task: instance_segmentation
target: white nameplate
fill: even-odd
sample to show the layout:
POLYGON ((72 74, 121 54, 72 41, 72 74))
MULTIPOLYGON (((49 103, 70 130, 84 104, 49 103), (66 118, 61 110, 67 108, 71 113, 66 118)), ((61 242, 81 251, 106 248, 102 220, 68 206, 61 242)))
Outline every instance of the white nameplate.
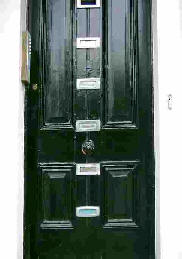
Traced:
POLYGON ((100 216, 100 207, 96 206, 83 206, 81 207, 77 207, 76 210, 76 216, 79 217, 95 217, 100 216))
POLYGON ((100 46, 100 38, 92 37, 88 37, 84 38, 77 38, 77 48, 82 48, 80 49, 89 48, 99 48, 100 46))
POLYGON ((81 132, 96 131, 100 131, 100 129, 101 125, 100 120, 77 120, 76 123, 76 132, 81 132))
POLYGON ((91 1, 83 0, 77 0, 77 8, 93 8, 100 7, 100 0, 89 0, 91 1))
POLYGON ((77 79, 77 81, 76 86, 78 90, 82 90, 83 88, 83 90, 92 89, 100 89, 100 78, 85 78, 83 79, 77 79))
POLYGON ((76 175, 100 175, 100 164, 98 163, 87 163, 83 164, 76 164, 76 175))

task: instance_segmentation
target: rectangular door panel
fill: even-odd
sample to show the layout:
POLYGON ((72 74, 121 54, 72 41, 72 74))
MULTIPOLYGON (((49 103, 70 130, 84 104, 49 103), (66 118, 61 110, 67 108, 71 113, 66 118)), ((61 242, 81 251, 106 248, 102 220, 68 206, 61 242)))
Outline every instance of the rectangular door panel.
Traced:
POLYGON ((72 55, 72 25, 71 10, 72 6, 70 0, 61 1, 63 0, 43 0, 43 23, 42 34, 44 47, 43 50, 43 69, 42 73, 43 79, 43 97, 42 95, 43 114, 42 115, 44 124, 60 124, 67 125, 72 124, 72 55))
POLYGON ((109 163, 103 165, 103 169, 102 176, 104 179, 104 203, 103 201, 104 207, 104 215, 106 215, 104 227, 106 228, 123 227, 127 227, 131 228, 134 227, 138 227, 136 220, 137 204, 139 197, 139 180, 137 167, 138 163, 137 161, 135 162, 121 162, 113 163, 109 164, 109 163))
POLYGON ((103 44, 105 53, 105 75, 104 79, 105 91, 104 96, 105 94, 105 127, 109 127, 113 128, 118 127, 130 127, 135 128, 137 121, 137 83, 138 79, 136 74, 137 70, 137 43, 136 32, 137 28, 136 13, 136 1, 114 0, 107 0, 105 4, 104 14, 105 20, 104 26, 105 30, 104 40, 103 44))
POLYGON ((73 166, 67 165, 46 165, 41 165, 41 181, 40 185, 41 191, 41 199, 40 204, 42 220, 41 224, 41 228, 44 229, 50 228, 54 229, 61 228, 72 228, 73 210, 74 206, 73 201, 73 190, 74 170, 73 166))

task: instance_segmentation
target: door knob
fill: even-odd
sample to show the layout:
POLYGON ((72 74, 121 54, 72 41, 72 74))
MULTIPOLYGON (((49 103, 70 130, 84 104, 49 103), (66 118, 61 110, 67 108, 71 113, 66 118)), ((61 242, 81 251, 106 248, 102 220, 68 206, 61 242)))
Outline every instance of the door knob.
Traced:
POLYGON ((85 140, 82 145, 82 153, 85 155, 91 155, 93 152, 95 148, 94 142, 91 140, 85 140))

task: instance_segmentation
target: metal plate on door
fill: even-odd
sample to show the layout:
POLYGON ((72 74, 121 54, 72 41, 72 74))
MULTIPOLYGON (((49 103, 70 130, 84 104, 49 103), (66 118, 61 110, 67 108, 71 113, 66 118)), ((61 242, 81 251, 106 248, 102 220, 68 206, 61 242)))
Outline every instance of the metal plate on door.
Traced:
POLYGON ((77 0, 77 8, 93 8, 100 7, 100 0, 77 0))
POLYGON ((76 216, 79 217, 95 217, 100 216, 100 207, 96 206, 83 206, 81 207, 77 207, 76 210, 76 216))
POLYGON ((77 79, 77 83, 76 85, 78 90, 82 90, 83 88, 83 90, 96 89, 100 89, 100 78, 84 78, 82 79, 77 79))
POLYGON ((84 164, 76 164, 76 175, 100 175, 100 164, 98 163, 88 163, 84 164))
POLYGON ((96 131, 100 131, 101 124, 100 120, 77 120, 76 123, 76 132, 81 132, 96 131))
POLYGON ((83 38, 77 38, 77 48, 82 48, 80 49, 89 48, 99 48, 100 46, 100 38, 96 37, 87 37, 83 38))

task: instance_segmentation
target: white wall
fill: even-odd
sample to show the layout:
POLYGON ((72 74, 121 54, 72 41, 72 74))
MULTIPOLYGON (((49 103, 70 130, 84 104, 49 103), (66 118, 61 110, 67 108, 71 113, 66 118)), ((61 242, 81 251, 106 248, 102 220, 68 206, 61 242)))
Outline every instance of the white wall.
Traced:
POLYGON ((17 246, 17 240, 22 238, 22 227, 23 175, 23 95, 23 89, 20 84, 19 75, 20 37, 20 0, 0 0, 0 258, 12 259, 17 258, 22 258, 22 245, 21 241, 17 246))
MULTIPOLYGON (((182 216, 182 171, 181 167, 182 157, 182 89, 182 0, 157 0, 157 25, 155 16, 156 8, 154 8, 154 32, 158 26, 158 41, 156 41, 156 33, 154 47, 155 51, 154 60, 155 76, 154 80, 155 84, 155 108, 159 113, 156 118, 155 122, 155 126, 157 166, 157 185, 160 190, 160 226, 161 248, 161 259, 182 259, 182 226, 181 222, 182 216), (168 94, 173 94, 173 106, 171 112, 167 107, 167 98, 168 94), (157 73, 157 44, 158 46, 158 76, 157 73), (160 170, 160 182, 159 179, 159 168, 160 170)), ((19 80, 20 32, 20 0, 1 0, 0 3, 0 104, 0 224, 0 257, 10 259, 18 258, 22 259, 22 228, 23 194, 23 88, 19 80)), ((159 191, 157 195, 159 199, 159 191)))
POLYGON ((157 13, 158 23, 158 81, 159 99, 160 121, 160 200, 161 220, 160 224, 161 230, 161 259, 182 259, 182 187, 182 135, 182 0, 158 0, 158 9, 157 13), (171 111, 167 109, 167 98, 168 94, 172 94, 173 98, 173 107, 171 111))

